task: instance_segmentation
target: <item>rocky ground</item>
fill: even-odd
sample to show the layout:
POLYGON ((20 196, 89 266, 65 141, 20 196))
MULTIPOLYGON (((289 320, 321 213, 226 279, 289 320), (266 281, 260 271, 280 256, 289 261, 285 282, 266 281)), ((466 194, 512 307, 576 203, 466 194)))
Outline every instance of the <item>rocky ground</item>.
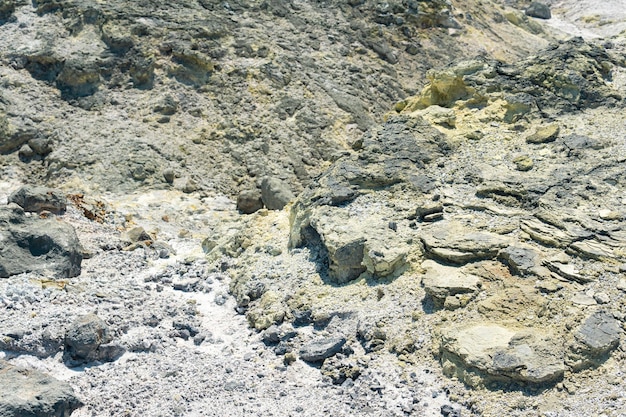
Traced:
POLYGON ((0 0, 0 389, 0 416, 219 415, 533 416, 626 416, 623 375, 626 274, 626 205, 624 95, 626 91, 625 18, 620 2, 548 2, 544 6, 522 1, 411 2, 335 1, 131 2, 39 1, 31 3, 0 0))

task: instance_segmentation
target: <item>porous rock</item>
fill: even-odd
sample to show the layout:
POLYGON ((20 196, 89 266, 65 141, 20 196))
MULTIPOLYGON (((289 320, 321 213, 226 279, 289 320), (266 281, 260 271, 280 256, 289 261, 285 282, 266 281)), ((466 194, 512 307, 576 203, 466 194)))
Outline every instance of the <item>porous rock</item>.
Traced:
POLYGON ((19 206, 12 204, 0 209, 0 239, 3 243, 0 247, 0 277, 7 277, 26 272, 48 273, 56 277, 75 277, 81 273, 82 248, 73 226, 65 222, 52 218, 42 218, 35 216, 27 216, 19 206))
POLYGON ((0 417, 68 417, 75 410, 83 406, 82 402, 78 399, 69 383, 58 380, 39 371, 14 366, 0 359, 0 417))
POLYGON ((64 358, 67 363, 72 365, 76 365, 93 361, 100 361, 109 362, 115 360, 124 353, 124 349, 118 345, 109 343, 113 340, 112 333, 107 324, 100 318, 94 314, 89 314, 78 318, 69 326, 65 336, 65 349, 64 358))

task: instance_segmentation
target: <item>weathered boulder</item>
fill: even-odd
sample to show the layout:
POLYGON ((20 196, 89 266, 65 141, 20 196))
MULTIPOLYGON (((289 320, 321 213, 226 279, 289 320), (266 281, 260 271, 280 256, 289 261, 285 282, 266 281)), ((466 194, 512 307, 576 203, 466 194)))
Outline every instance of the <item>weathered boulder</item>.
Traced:
POLYGON ((67 198, 61 191, 45 187, 31 186, 26 185, 20 188, 14 192, 9 196, 8 201, 17 204, 28 212, 35 212, 48 211, 57 214, 61 214, 65 212, 67 207, 67 198))
POLYGON ((65 347, 64 360, 70 365, 77 365, 93 361, 98 361, 109 362, 113 361, 123 354, 125 350, 119 345, 112 343, 113 339, 112 333, 107 324, 100 318, 94 314, 90 314, 78 318, 71 324, 66 333, 65 338, 65 347))
POLYGON ((554 141, 558 136, 560 129, 559 125, 555 123, 548 125, 537 129, 533 134, 529 135, 526 139, 527 142, 533 144, 538 144, 550 142, 554 141))
POLYGON ((74 228, 69 224, 53 218, 48 219, 26 215, 20 206, 12 204, 8 206, 0 208, 0 240, 3 244, 0 248, 0 278, 27 272, 47 273, 57 277, 75 277, 81 273, 82 249, 74 228))
POLYGON ((60 381, 39 371, 17 367, 0 360, 0 417, 67 417, 75 410, 83 406, 82 402, 78 399, 69 383, 60 381))
POLYGON ((449 376, 455 376, 470 386, 491 386, 495 383, 505 386, 517 383, 535 385, 554 383, 561 379, 565 371, 564 355, 562 344, 545 330, 536 330, 530 329, 520 330, 491 323, 487 324, 477 324, 445 330, 441 341, 441 360, 445 373, 449 376))
POLYGON ((290 202, 295 196, 286 183, 276 178, 267 177, 262 180, 261 189, 261 197, 264 204, 269 210, 282 210, 286 204, 290 202))
POLYGON ((307 362, 321 362, 330 357, 340 352, 346 341, 346 339, 342 337, 334 337, 330 338, 323 338, 314 340, 304 345, 300 350, 300 355, 301 359, 307 362))

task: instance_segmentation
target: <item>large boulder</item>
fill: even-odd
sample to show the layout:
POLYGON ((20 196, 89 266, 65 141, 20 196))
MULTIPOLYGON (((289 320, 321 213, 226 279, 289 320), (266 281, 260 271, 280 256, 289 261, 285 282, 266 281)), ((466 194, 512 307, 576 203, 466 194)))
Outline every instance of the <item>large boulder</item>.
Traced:
POLYGON ((75 410, 83 405, 76 396, 70 384, 56 379, 39 371, 17 367, 0 360, 0 417, 68 417, 75 410))
POLYGON ((551 19, 551 14, 550 7, 544 3, 538 2, 533 2, 525 9, 525 14, 528 16, 534 17, 542 19, 551 19))
POLYGON ((262 180, 261 189, 261 199, 266 207, 271 210, 282 210, 286 204, 290 202, 295 196, 286 183, 276 178, 270 177, 266 177, 262 180))
POLYGON ((71 324, 66 333, 65 340, 65 351, 64 358, 66 362, 71 365, 77 365, 94 361, 110 362, 116 359, 124 353, 124 349, 120 346, 111 342, 113 341, 113 335, 107 324, 95 314, 89 314, 78 318, 71 324))
POLYGON ((81 272, 82 248, 73 226, 68 223, 52 218, 44 218, 26 214, 22 208, 14 204, 4 207, 0 207, 0 240, 2 244, 0 248, 0 277, 5 278, 17 274, 29 272, 44 273, 52 276, 65 278, 78 276, 81 272))

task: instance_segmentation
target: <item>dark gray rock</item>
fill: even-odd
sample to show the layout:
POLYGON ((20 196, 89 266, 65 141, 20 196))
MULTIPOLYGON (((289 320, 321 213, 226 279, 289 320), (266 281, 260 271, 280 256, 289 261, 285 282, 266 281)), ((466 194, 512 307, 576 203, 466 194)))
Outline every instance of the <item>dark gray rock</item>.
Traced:
POLYGON ((532 2, 529 6, 525 11, 525 14, 528 16, 544 19, 551 19, 551 12, 549 6, 543 3, 539 2, 532 2))
POLYGON ((173 184, 176 177, 176 174, 174 170, 170 168, 163 170, 163 177, 168 184, 173 184))
POLYGON ((461 411, 458 409, 448 404, 445 404, 441 406, 440 411, 442 416, 447 417, 461 417, 461 411))
POLYGON ((307 362, 320 362, 340 352, 343 346, 346 342, 346 339, 342 337, 335 337, 331 338, 326 338, 314 340, 303 346, 300 350, 300 355, 301 359, 307 362))
POLYGON ((56 84, 62 94, 62 98, 69 99, 87 96, 94 94, 98 87, 100 80, 99 68, 95 61, 76 58, 73 58, 66 61, 56 79, 56 84))
POLYGON ((598 311, 588 316, 575 333, 575 341, 570 347, 570 351, 568 357, 570 366, 576 370, 583 369, 594 366, 598 366, 606 360, 611 352, 618 346, 622 332, 620 322, 614 318, 612 314, 602 311, 598 311))
POLYGON ((60 381, 50 376, 38 371, 13 366, 4 361, 0 361, 0 417, 69 417, 72 412, 83 405, 77 397, 69 383, 60 381))
POLYGON ((262 200, 266 207, 271 210, 280 210, 291 200, 296 197, 289 188, 287 184, 276 178, 266 177, 262 180, 261 189, 261 194, 262 200))
POLYGON ((526 276, 532 273, 533 269, 541 265, 538 253, 534 250, 530 248, 514 246, 510 246, 501 250, 498 255, 498 258, 508 266, 515 275, 526 276))
POLYGON ((61 214, 65 212, 67 207, 67 198, 61 191, 45 187, 33 186, 26 185, 9 195, 8 201, 17 204, 28 212, 35 212, 48 211, 57 214, 61 214))
POLYGON ((238 195, 237 200, 237 209, 242 213, 246 214, 250 214, 255 212, 263 208, 263 203, 262 199, 261 194, 258 190, 244 190, 238 195))
POLYGON ((45 273, 55 277, 75 277, 81 273, 82 249, 74 228, 70 224, 54 219, 41 218, 37 216, 27 216, 19 206, 12 204, 6 207, 0 207, 0 236, 3 243, 0 247, 0 277, 5 277, 27 272, 45 273))
POLYGON ((13 0, 0 0, 0 24, 10 19, 13 14, 15 10, 16 2, 13 0))
POLYGON ((124 353, 124 349, 118 345, 109 343, 113 340, 111 332, 107 324, 100 318, 94 314, 91 314, 80 317, 72 323, 66 333, 65 340, 65 347, 64 360, 68 365, 73 366, 94 361, 110 362, 116 359, 124 353))

